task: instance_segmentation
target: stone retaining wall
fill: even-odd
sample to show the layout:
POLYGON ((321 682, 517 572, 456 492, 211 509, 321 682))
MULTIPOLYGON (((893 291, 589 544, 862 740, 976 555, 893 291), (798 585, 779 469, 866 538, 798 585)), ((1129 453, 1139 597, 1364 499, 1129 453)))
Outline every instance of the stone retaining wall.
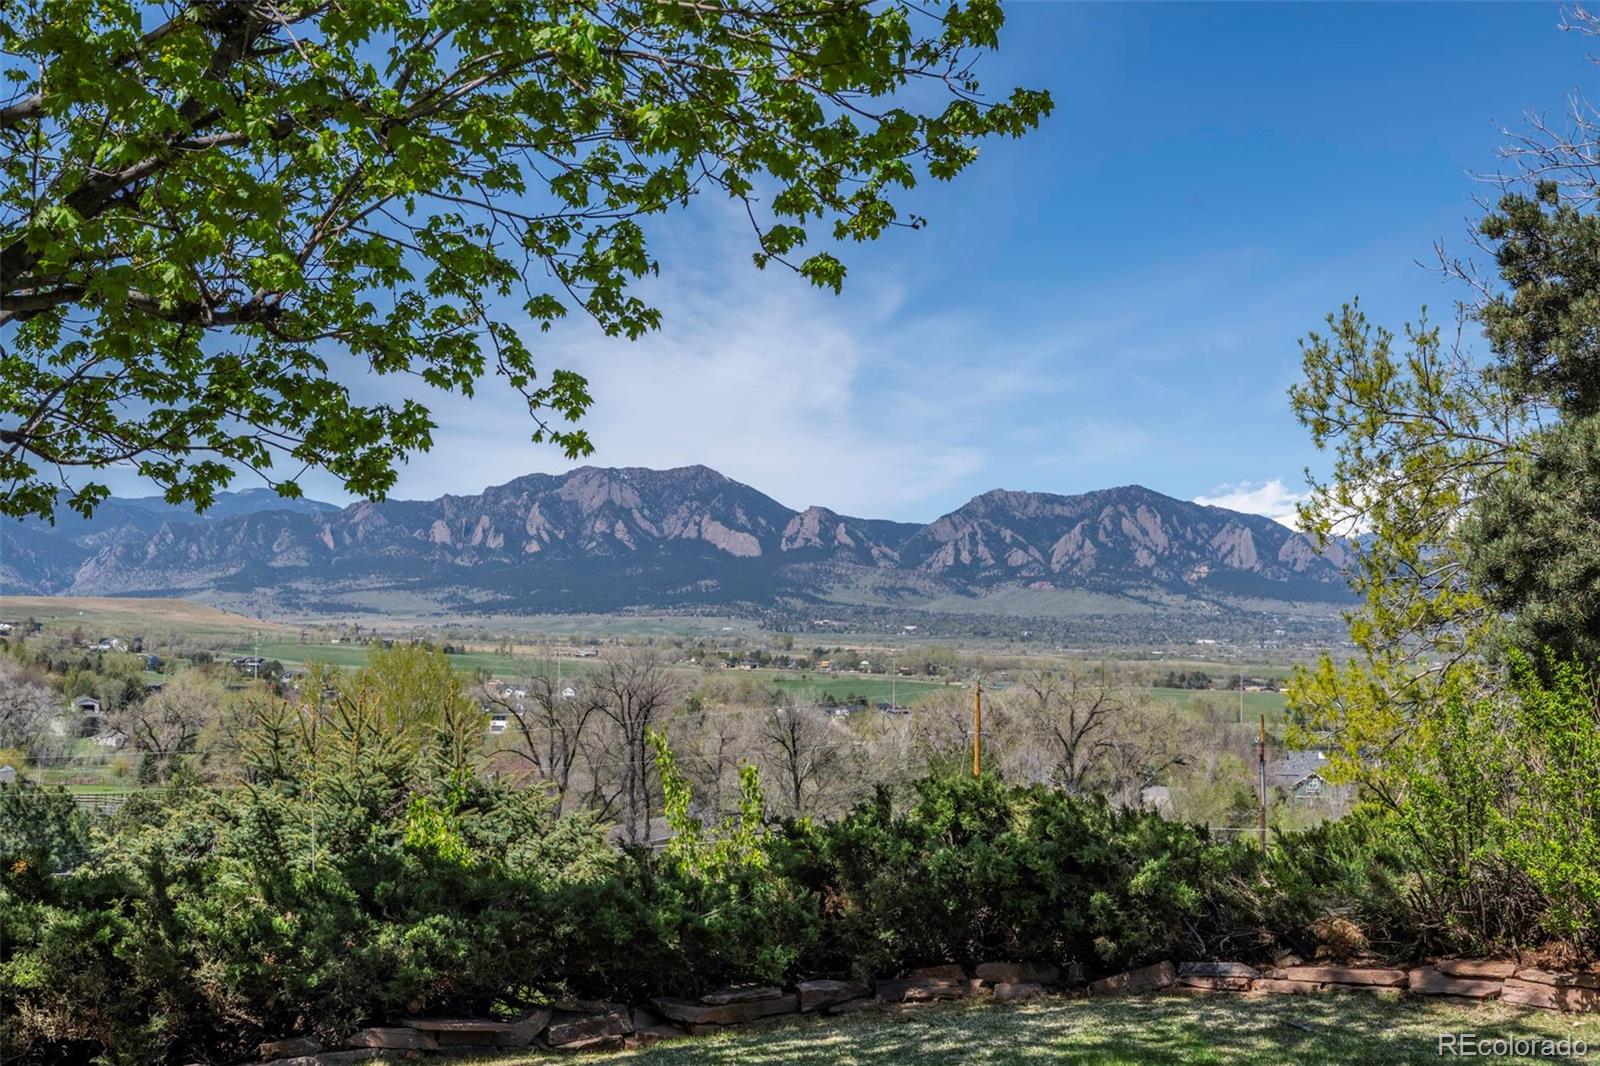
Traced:
POLYGON ((1049 964, 992 962, 979 965, 970 974, 958 964, 925 967, 872 984, 841 980, 807 980, 788 990, 774 986, 745 985, 726 988, 694 1000, 658 996, 647 1008, 597 1001, 558 1001, 510 1021, 454 1018, 407 1018, 401 1025, 367 1028, 352 1035, 341 1049, 329 1050, 310 1037, 265 1042, 259 1047, 260 1062, 281 1066, 325 1066, 376 1059, 421 1058, 429 1052, 471 1048, 523 1048, 533 1046, 576 1052, 614 1050, 718 1031, 726 1027, 800 1013, 840 1014, 978 997, 1022 1002, 1071 987, 1094 997, 1160 991, 1208 994, 1318 994, 1340 990, 1444 997, 1471 1002, 1498 999, 1509 1004, 1568 1011, 1600 1011, 1600 974, 1557 974, 1503 960, 1443 960, 1410 969, 1370 966, 1308 965, 1291 956, 1275 967, 1259 969, 1239 962, 1162 962, 1084 984, 1049 964))

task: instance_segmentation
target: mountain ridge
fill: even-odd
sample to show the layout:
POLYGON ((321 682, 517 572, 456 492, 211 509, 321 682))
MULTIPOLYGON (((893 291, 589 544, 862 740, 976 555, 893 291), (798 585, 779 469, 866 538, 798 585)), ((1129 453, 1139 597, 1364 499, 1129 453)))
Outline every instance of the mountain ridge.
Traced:
POLYGON ((1251 597, 1290 602, 1325 602, 1346 596, 1343 545, 1319 552, 1309 538, 1269 519, 1176 499, 1136 484, 1072 495, 993 489, 924 525, 851 516, 817 505, 797 511, 706 466, 667 469, 581 467, 561 475, 530 473, 474 494, 334 505, 296 499, 276 508, 271 490, 219 495, 220 513, 195 516, 155 500, 108 500, 92 521, 9 524, 0 531, 0 577, 9 592, 84 595, 250 595, 286 610, 316 611, 364 597, 400 592, 448 612, 501 611, 516 613, 611 611, 631 607, 742 605, 870 599, 891 605, 952 596, 979 599, 999 589, 1076 590, 1140 597, 1152 592, 1209 600, 1251 597))

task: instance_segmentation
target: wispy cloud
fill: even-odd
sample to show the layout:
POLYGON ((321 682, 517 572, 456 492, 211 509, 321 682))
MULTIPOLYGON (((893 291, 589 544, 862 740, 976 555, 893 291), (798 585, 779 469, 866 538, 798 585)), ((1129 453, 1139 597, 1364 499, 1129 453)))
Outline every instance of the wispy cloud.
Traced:
POLYGON ((1216 486, 1209 494, 1195 496, 1194 502, 1208 506, 1216 506, 1251 514, 1263 515, 1291 528, 1297 527, 1296 506, 1307 499, 1307 493, 1292 491, 1281 478, 1258 482, 1244 481, 1216 486))
MULTIPOLYGON (((842 298, 816 290, 785 271, 754 271, 743 246, 727 235, 711 234, 691 257, 677 256, 678 269, 640 289, 663 312, 663 328, 635 342, 605 337, 579 321, 542 336, 529 329, 529 339, 550 352, 544 361, 585 374, 596 403, 584 423, 597 447, 587 464, 665 467, 703 463, 796 507, 818 504, 863 515, 923 517, 919 503, 946 491, 983 467, 983 453, 958 426, 941 426, 929 408, 892 402, 898 384, 881 381, 883 367, 911 363, 910 338, 898 322, 903 297, 896 287, 863 279, 842 298)), ((484 389, 471 403, 447 398, 431 404, 440 422, 436 451, 413 460, 403 476, 401 495, 414 497, 468 491, 536 470, 557 471, 576 465, 526 441, 527 415, 503 390, 484 389)), ((974 388, 965 394, 986 403, 1001 402, 1008 390, 974 388)))

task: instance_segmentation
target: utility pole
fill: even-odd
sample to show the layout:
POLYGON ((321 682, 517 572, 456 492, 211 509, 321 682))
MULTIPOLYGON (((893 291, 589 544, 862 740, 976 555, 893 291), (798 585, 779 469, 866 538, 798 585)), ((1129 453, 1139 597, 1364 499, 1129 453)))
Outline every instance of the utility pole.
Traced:
POLYGON ((1267 775, 1265 717, 1263 713, 1260 718, 1260 725, 1258 737, 1258 761, 1260 800, 1258 815, 1258 830, 1260 847, 1264 852, 1267 847, 1267 775))
POLYGON ((976 779, 981 773, 982 689, 981 680, 975 683, 973 722, 973 775, 976 779))

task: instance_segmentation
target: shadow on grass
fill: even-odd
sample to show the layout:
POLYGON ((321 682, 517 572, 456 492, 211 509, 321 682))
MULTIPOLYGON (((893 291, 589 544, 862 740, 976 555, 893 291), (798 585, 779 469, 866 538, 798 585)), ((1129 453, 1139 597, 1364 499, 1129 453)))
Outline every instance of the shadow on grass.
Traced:
MULTIPOLYGON (((1367 1063, 1439 1063, 1439 1035, 1472 1032, 1480 1039, 1583 1040, 1600 1050, 1600 1021, 1492 1006, 1456 1006, 1351 993, 1310 997, 1205 995, 1166 995, 1095 1001, 1058 999, 1011 1007, 977 1003, 836 1018, 804 1018, 585 1061, 646 1066, 837 1064, 865 1063, 916 1066, 975 1063, 1026 1066, 1077 1062, 1097 1066, 1170 1066, 1174 1064, 1291 1063, 1307 1066, 1349 1066, 1367 1063)), ((553 1061, 544 1056, 486 1059, 498 1066, 553 1061)), ((1537 1056, 1495 1058, 1496 1062, 1550 1062, 1537 1056)))

